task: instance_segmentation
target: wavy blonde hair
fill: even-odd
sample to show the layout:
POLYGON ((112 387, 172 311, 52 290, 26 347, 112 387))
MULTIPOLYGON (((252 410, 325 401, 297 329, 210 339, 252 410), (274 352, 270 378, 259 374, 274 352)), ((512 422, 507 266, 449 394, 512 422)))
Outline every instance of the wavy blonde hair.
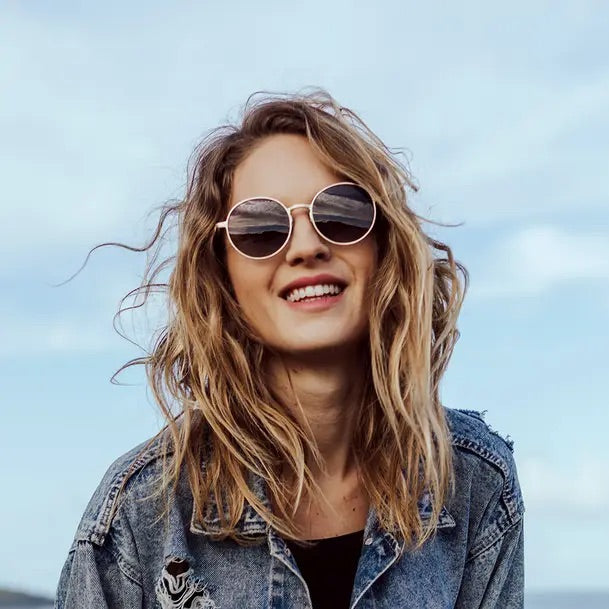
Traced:
POLYGON ((179 231, 177 255, 157 264, 159 248, 149 262, 141 285, 124 297, 144 293, 144 302, 152 290, 167 289, 169 300, 169 318, 149 355, 126 362, 115 374, 132 365, 144 364, 153 395, 167 421, 164 435, 162 490, 175 490, 180 474, 185 471, 194 499, 194 516, 201 524, 207 501, 214 501, 219 509, 221 536, 247 543, 236 528, 247 501, 277 532, 297 540, 301 533, 292 520, 301 500, 319 493, 307 461, 310 456, 323 466, 311 429, 298 422, 259 376, 269 351, 247 324, 235 299, 225 264, 224 241, 216 236, 215 223, 225 219, 234 170, 261 139, 280 132, 305 136, 322 161, 343 178, 364 185, 376 200, 379 212, 374 232, 379 250, 378 268, 370 292, 369 333, 363 398, 357 410, 352 446, 362 482, 383 528, 399 533, 409 547, 419 548, 433 533, 441 507, 454 487, 451 439, 439 394, 439 384, 459 335, 456 322, 468 284, 468 271, 454 259, 450 247, 424 234, 421 218, 408 207, 407 190, 416 189, 407 169, 354 112, 340 105, 324 89, 300 94, 254 94, 244 106, 239 122, 214 129, 195 150, 189 168, 189 176, 184 199, 164 205, 153 237, 142 249, 106 242, 140 252, 161 244, 166 219, 176 217, 179 231), (262 477, 275 502, 273 510, 266 508, 247 483, 252 473, 262 477), (416 504, 425 489, 431 493, 433 514, 425 527, 416 504), (156 281, 161 271, 173 263, 168 285, 156 281), (294 484, 285 485, 286 475, 294 484))

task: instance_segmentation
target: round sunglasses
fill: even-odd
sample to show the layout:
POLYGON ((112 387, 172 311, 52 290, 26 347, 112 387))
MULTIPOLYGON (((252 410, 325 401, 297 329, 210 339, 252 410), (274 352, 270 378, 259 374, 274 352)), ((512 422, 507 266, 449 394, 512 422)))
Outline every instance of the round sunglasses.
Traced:
POLYGON ((231 208, 225 221, 216 223, 216 228, 226 228, 229 241, 238 252, 248 258, 260 260, 272 257, 281 251, 289 241, 293 228, 292 210, 300 208, 308 208, 311 222, 317 233, 328 242, 339 245, 349 245, 357 243, 366 237, 373 228, 376 217, 376 204, 366 189, 357 184, 349 182, 339 182, 325 187, 315 194, 310 204, 297 204, 288 208, 280 201, 271 197, 254 197, 239 201, 231 208))

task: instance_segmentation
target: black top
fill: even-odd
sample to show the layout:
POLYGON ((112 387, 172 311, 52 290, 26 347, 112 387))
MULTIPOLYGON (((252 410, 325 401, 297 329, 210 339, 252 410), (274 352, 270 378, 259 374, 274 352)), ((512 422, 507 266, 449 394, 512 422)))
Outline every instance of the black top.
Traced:
POLYGON ((357 567, 361 551, 364 530, 332 538, 313 540, 315 545, 308 547, 303 547, 290 540, 286 542, 294 557, 302 575, 308 586, 311 597, 313 609, 348 609, 357 567))

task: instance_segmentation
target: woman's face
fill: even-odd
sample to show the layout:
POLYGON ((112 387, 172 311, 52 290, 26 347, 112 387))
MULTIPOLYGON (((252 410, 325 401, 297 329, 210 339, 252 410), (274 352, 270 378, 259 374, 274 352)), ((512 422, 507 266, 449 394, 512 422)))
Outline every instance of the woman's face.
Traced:
MULTIPOLYGON (((282 352, 294 355, 331 350, 353 345, 367 334, 367 312, 366 291, 377 265, 376 243, 371 233, 363 240, 353 245, 334 245, 321 238, 311 224, 307 209, 299 208, 292 211, 293 229, 289 243, 276 255, 263 260, 248 259, 232 248, 225 234, 228 271, 237 300, 247 320, 266 344, 282 352), (322 300, 293 303, 285 298, 285 287, 296 280, 313 278, 326 273, 346 288, 339 295, 322 300)), ((310 203, 314 195, 324 187, 342 180, 319 160, 305 137, 291 134, 278 134, 263 139, 235 170, 231 200, 226 212, 239 200, 257 196, 269 196, 280 200, 288 207, 300 203, 310 203)), ((332 284, 331 279, 327 278, 310 284, 332 284)))

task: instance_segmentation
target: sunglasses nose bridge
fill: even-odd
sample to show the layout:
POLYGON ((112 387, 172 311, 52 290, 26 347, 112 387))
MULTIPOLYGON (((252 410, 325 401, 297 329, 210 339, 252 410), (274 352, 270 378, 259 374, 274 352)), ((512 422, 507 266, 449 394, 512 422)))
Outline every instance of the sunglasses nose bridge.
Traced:
POLYGON ((294 223, 293 220, 293 210, 302 209, 307 209, 309 217, 311 215, 312 203, 307 204, 303 203, 295 204, 291 206, 284 206, 287 211, 290 218, 290 223, 292 227, 294 223))
MULTIPOLYGON (((290 217, 290 223, 293 227, 294 223, 292 211, 298 209, 306 209, 308 212, 309 219, 312 223, 316 231, 317 228, 312 220, 311 214, 312 210, 312 203, 304 204, 306 203, 299 203, 301 204, 296 204, 289 207, 288 206, 284 206, 287 210, 290 217)), ((290 238, 292 236, 290 233, 290 238)))
POLYGON ((307 204, 301 203, 303 204, 296 204, 285 208, 287 209, 289 214, 291 215, 293 210, 301 208, 305 208, 309 210, 311 209, 311 204, 307 204))

